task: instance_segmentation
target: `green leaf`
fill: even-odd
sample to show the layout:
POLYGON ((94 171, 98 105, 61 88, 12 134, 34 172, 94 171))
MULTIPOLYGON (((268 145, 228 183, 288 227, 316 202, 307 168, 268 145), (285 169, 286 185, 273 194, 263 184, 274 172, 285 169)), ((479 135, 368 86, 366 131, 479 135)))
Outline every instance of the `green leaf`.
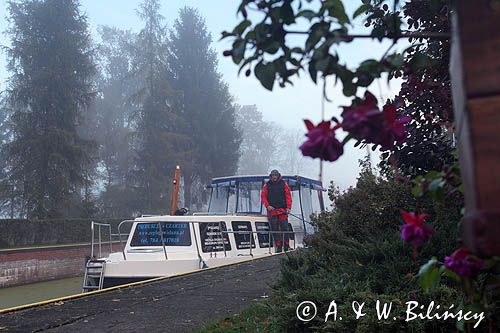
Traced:
POLYGON ((242 39, 237 39, 233 44, 233 50, 232 59, 235 64, 239 64, 243 58, 246 48, 246 42, 242 39))
POLYGON ((278 41, 274 41, 270 39, 269 39, 267 44, 263 46, 262 50, 270 54, 274 54, 278 52, 281 46, 281 45, 278 41))
POLYGON ((244 38, 248 41, 249 40, 255 40, 256 38, 256 34, 255 30, 249 30, 245 36, 244 38))
POLYGON ((279 76, 284 76, 284 75, 286 72, 287 71, 285 58, 281 57, 273 61, 275 71, 281 75, 279 76))
POLYGON ((429 6, 432 13, 434 14, 438 14, 439 10, 441 6, 441 0, 430 0, 429 2, 429 6))
MULTIPOLYGON (((463 312, 465 313, 469 312, 473 314, 478 314, 486 311, 482 306, 481 304, 475 303, 473 304, 469 304, 465 305, 464 310, 463 312)), ((478 319, 472 318, 468 320, 466 320, 466 323, 474 323, 478 319)))
POLYGON ((441 188, 446 184, 444 180, 440 178, 437 178, 430 182, 428 189, 430 192, 434 192, 441 188))
POLYGON ((317 23, 312 26, 308 37, 306 41, 305 48, 306 52, 312 50, 323 36, 324 32, 320 24, 321 23, 317 23))
POLYGON ((392 54, 386 57, 386 59, 393 67, 398 68, 402 67, 404 63, 404 57, 403 55, 399 53, 394 53, 396 54, 392 54))
POLYGON ((436 290, 440 283, 441 273, 439 268, 437 259, 434 257, 427 262, 427 263, 420 267, 418 275, 421 285, 425 292, 432 292, 436 290))
POLYGON ((251 21, 249 20, 245 20, 241 22, 233 29, 233 34, 241 35, 246 29, 247 28, 251 25, 251 21))
POLYGON ((446 183, 444 180, 438 179, 434 179, 429 185, 429 191, 433 200, 439 201, 443 201, 444 199, 444 187, 446 183))
POLYGON ((348 83, 343 83, 343 94, 348 97, 356 95, 357 88, 358 87, 351 82, 346 82, 348 83))
POLYGON ((234 33, 226 32, 228 31, 224 31, 220 34, 222 35, 220 39, 221 40, 228 37, 232 36, 236 36, 235 35, 234 33))
POLYGON ((267 38, 267 34, 270 32, 271 28, 270 24, 260 23, 254 27, 255 35, 255 41, 258 43, 256 44, 264 42, 267 38))
POLYGON ((363 13, 368 11, 368 10, 372 8, 371 4, 370 3, 366 3, 357 8, 353 15, 353 19, 354 19, 363 13))
POLYGON ((330 16, 337 18, 337 19, 341 25, 351 22, 346 14, 344 6, 341 0, 326 0, 324 4, 325 8, 327 8, 330 16))
POLYGON ((443 173, 439 171, 435 171, 429 171, 426 175, 425 177, 427 181, 430 181, 436 179, 441 179, 443 177, 443 173))
POLYGON ((257 59, 259 57, 256 55, 254 55, 250 57, 245 59, 242 64, 241 64, 239 69, 238 71, 238 75, 239 75, 245 66, 246 65, 257 59))
POLYGON ((315 61, 311 61, 310 63, 309 61, 309 65, 308 69, 310 76, 314 83, 318 82, 317 81, 317 71, 315 61))
POLYGON ((448 269, 444 269, 443 274, 446 277, 456 282, 459 282, 461 280, 460 276, 459 276, 454 272, 448 269))
POLYGON ((297 12, 297 17, 304 17, 310 21, 317 16, 317 13, 311 10, 303 10, 298 13, 297 12))
POLYGON ((364 61, 359 65, 358 69, 363 71, 372 72, 377 72, 379 67, 379 63, 377 60, 371 59, 369 59, 364 61))
POLYGON ((420 184, 420 181, 421 183, 423 179, 424 181, 424 177, 421 175, 418 176, 412 181, 416 184, 420 184))
POLYGON ((280 13, 280 15, 283 21, 283 23, 287 25, 292 24, 295 22, 295 16, 293 10, 291 6, 291 2, 289 1, 285 1, 285 2, 281 8, 280 13))
POLYGON ((416 53, 410 61, 409 65, 413 71, 418 71, 432 66, 436 64, 437 61, 425 54, 421 53, 416 53))
POLYGON ((330 61, 333 57, 329 56, 316 60, 316 69, 319 71, 325 72, 328 68, 330 61))
POLYGON ((345 145, 348 141, 352 139, 352 138, 351 134, 348 134, 342 141, 342 145, 345 145))
POLYGON ((416 185, 412 187, 412 192, 413 196, 417 197, 417 198, 422 196, 423 195, 423 191, 421 186, 420 185, 420 184, 416 185))
POLYGON ((298 59, 292 58, 290 58, 288 59, 291 64, 297 67, 300 67, 301 65, 300 61, 298 59))
POLYGON ((271 91, 272 91, 275 79, 275 71, 273 63, 264 64, 263 62, 259 62, 256 66, 254 70, 255 75, 257 78, 265 88, 271 91))
POLYGON ((343 94, 348 97, 355 95, 357 90, 357 86, 353 83, 354 75, 354 73, 352 72, 344 66, 337 64, 337 66, 333 67, 333 73, 342 81, 343 89, 343 94))
POLYGON ((328 45, 330 46, 334 44, 338 44, 342 42, 347 42, 346 37, 348 33, 347 29, 343 28, 339 28, 341 29, 336 29, 329 32, 327 39, 328 45))
POLYGON ((357 85, 363 87, 367 87, 372 83, 374 79, 380 77, 382 70, 380 62, 376 60, 370 59, 362 62, 358 68, 356 73, 357 79, 358 77, 357 85))
POLYGON ((386 32, 384 26, 378 26, 374 28, 373 29, 371 33, 371 37, 372 35, 375 39, 376 38, 381 41, 385 36, 386 32))

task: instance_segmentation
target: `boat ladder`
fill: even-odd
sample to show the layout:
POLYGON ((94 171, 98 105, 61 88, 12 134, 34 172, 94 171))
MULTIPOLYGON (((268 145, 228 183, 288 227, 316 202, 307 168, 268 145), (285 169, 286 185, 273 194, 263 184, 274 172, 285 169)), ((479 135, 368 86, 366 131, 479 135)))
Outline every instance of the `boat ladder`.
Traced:
POLYGON ((87 292, 95 290, 100 290, 103 288, 104 276, 105 264, 105 260, 91 259, 87 261, 85 269, 85 273, 82 292, 87 292))

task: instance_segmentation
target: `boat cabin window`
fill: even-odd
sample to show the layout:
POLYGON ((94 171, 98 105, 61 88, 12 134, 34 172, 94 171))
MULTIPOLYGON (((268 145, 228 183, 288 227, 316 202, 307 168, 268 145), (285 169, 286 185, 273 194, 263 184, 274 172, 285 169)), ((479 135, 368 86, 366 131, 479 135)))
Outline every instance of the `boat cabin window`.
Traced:
POLYGON ((226 224, 225 222, 211 222, 209 223, 199 223, 199 229, 200 233, 201 243, 202 252, 207 253, 209 252, 230 251, 231 247, 228 234, 223 232, 227 231, 226 224))
POLYGON ((288 231, 290 231, 289 235, 288 233, 289 240, 294 241, 295 241, 295 233, 293 228, 291 224, 292 223, 288 223, 288 231))
POLYGON ((237 212, 244 213, 256 213, 260 214, 262 210, 261 198, 260 198, 262 186, 262 182, 250 182, 242 183, 244 182, 238 184, 238 203, 237 212))
POLYGON ((236 195, 236 188, 232 186, 233 187, 229 187, 228 192, 227 212, 228 213, 235 213, 236 211, 237 200, 236 195))
POLYGON ((319 212, 323 210, 322 203, 322 192, 323 191, 319 190, 312 189, 312 204, 313 212, 319 212))
POLYGON ((211 193, 210 206, 209 211, 215 213, 226 213, 227 211, 228 197, 228 187, 220 187, 216 186, 218 187, 213 187, 211 193))
POLYGON ((298 190, 293 190, 293 188, 291 192, 292 196, 292 204, 291 211, 292 217, 297 217, 300 219, 302 219, 302 214, 300 197, 299 192, 298 190))
POLYGON ((234 234, 235 241, 237 249, 249 249, 251 243, 252 249, 256 247, 254 238, 252 233, 252 227, 250 221, 232 221, 232 226, 234 234))
POLYGON ((191 246, 191 238, 189 225, 188 223, 166 222, 150 222, 146 223, 137 223, 133 236, 130 243, 131 247, 138 246, 191 246), (161 223, 161 229, 159 228, 161 223))
POLYGON ((310 221, 310 216, 313 212, 312 203, 312 196, 311 189, 308 185, 303 187, 302 186, 300 190, 301 194, 301 201, 303 214, 303 218, 307 221, 310 221))
POLYGON ((267 248, 270 246, 269 241, 269 230, 270 230, 268 222, 255 222, 256 229, 257 233, 258 231, 257 236, 260 248, 267 248))

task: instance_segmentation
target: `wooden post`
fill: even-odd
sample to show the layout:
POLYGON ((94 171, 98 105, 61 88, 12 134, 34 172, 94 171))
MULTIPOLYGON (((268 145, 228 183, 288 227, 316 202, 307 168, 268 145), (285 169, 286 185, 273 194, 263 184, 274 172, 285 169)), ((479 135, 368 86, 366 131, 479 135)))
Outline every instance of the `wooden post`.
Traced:
POLYGON ((170 214, 173 215, 178 209, 178 198, 180 186, 180 182, 181 172, 180 166, 176 166, 175 175, 174 174, 173 185, 172 196, 171 209, 170 214))
POLYGON ((488 257, 500 254, 500 8, 498 1, 484 0, 457 0, 454 18, 450 67, 457 141, 459 146, 461 171, 465 194, 466 213, 464 219, 464 244, 478 255, 488 257))

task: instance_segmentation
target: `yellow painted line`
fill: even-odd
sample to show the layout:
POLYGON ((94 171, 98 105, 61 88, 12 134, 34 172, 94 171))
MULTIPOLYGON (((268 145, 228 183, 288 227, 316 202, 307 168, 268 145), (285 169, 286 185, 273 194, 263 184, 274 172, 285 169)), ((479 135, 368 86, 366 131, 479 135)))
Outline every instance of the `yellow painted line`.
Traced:
MULTIPOLYGON (((0 249, 0 252, 18 251, 21 250, 36 250, 41 249, 62 248, 70 247, 85 246, 89 246, 92 244, 90 243, 73 243, 71 244, 50 245, 42 246, 24 247, 16 248, 0 249)), ((111 243, 119 243, 119 241, 114 241, 111 243)), ((104 248, 107 245, 103 245, 104 248)))
POLYGON ((275 253, 270 255, 254 258, 253 257, 249 259, 237 262, 201 269, 191 271, 168 276, 164 277, 159 277, 141 281, 126 284, 107 288, 101 290, 97 290, 89 292, 65 296, 63 297, 33 303, 0 310, 0 314, 4 314, 8 313, 22 310, 34 307, 36 307, 64 301, 71 300, 93 295, 130 287, 149 283, 188 275, 204 271, 212 270, 220 268, 227 267, 235 265, 246 262, 258 260, 291 252, 295 251, 294 249, 290 251, 281 253, 275 253))

